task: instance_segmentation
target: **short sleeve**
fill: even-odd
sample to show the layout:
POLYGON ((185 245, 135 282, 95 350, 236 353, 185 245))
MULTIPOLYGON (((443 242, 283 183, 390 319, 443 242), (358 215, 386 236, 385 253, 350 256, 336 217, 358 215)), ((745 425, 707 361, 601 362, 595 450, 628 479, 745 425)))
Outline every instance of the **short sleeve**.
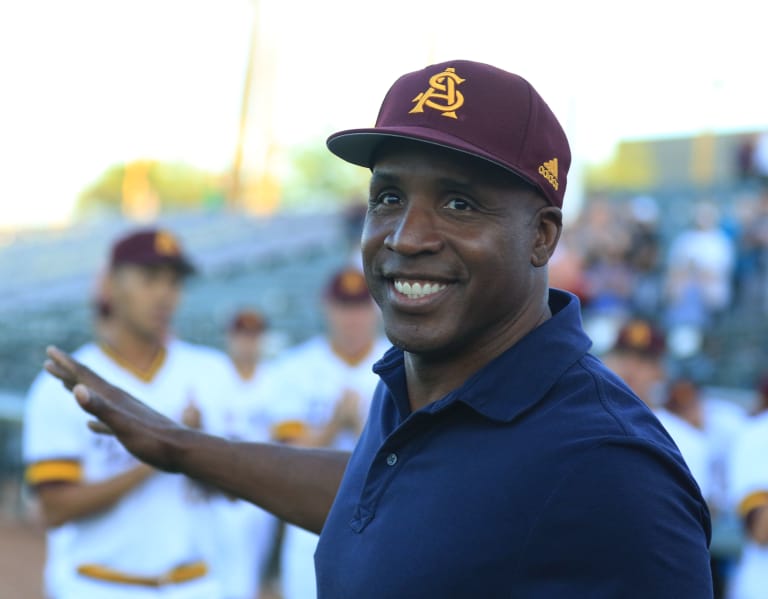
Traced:
POLYGON ((740 515, 744 517, 754 509, 768 504, 768 461, 765 457, 768 450, 768 419, 762 418, 746 426, 742 434, 735 442, 731 456, 730 475, 731 503, 740 515))
POLYGON ((673 455, 646 443, 623 441, 612 443, 603 443, 586 452, 549 498, 531 532, 522 554, 519 575, 524 584, 520 595, 530 599, 591 599, 597 597, 676 599, 682 597, 706 598, 713 596, 708 547, 710 532, 709 514, 697 487, 690 475, 673 455))
POLYGON ((82 460, 88 433, 87 426, 87 415, 82 411, 69 391, 57 380, 46 373, 40 373, 31 386, 26 399, 23 425, 22 448, 24 461, 27 466, 26 479, 32 486, 50 482, 78 482, 82 476, 82 460))

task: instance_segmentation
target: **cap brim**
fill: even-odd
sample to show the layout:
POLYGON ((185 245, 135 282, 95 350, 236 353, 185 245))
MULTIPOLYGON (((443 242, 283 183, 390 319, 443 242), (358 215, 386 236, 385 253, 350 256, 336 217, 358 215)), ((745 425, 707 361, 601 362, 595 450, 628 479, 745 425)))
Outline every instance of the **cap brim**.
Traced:
POLYGON ((196 267, 184 257, 178 257, 178 258, 161 261, 156 262, 159 265, 165 264, 175 269, 184 276, 190 276, 196 273, 197 271, 196 267))
POLYGON ((535 182, 530 180, 527 176, 512 166, 500 161, 481 149, 457 137, 445 134, 430 128, 418 127, 381 127, 375 128, 344 130, 331 135, 326 142, 328 149, 341 159, 356 165, 371 168, 373 163, 378 146, 387 139, 402 139, 420 142, 449 149, 484 160, 502 168, 514 174, 530 184, 538 187, 535 182))
POLYGON ((156 259, 158 258, 144 259, 139 258, 133 259, 125 259, 113 263, 113 266, 119 266, 123 264, 128 265, 132 264, 138 266, 150 267, 163 266, 167 266, 172 268, 180 274, 184 276, 190 276, 196 274, 197 270, 194 265, 183 257, 177 257, 173 258, 168 258, 156 259))

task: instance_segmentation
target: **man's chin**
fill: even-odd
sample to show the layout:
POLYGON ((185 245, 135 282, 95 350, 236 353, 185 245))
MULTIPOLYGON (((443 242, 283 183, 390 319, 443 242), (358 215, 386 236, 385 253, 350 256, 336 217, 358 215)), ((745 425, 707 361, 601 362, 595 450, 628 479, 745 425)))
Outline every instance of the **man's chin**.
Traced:
POLYGON ((390 342, 396 347, 407 353, 419 356, 425 358, 443 358, 453 353, 451 345, 438 338, 426 336, 418 332, 409 334, 385 331, 390 342))

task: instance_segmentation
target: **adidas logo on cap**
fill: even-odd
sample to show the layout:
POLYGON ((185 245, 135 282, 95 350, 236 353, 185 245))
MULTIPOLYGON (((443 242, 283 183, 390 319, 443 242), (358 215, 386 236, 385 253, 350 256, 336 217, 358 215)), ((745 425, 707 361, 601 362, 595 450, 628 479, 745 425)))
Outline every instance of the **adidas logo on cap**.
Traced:
POLYGON ((555 190, 558 190, 559 185, 558 180, 558 162, 557 158, 554 158, 541 164, 538 169, 539 174, 545 177, 555 190))

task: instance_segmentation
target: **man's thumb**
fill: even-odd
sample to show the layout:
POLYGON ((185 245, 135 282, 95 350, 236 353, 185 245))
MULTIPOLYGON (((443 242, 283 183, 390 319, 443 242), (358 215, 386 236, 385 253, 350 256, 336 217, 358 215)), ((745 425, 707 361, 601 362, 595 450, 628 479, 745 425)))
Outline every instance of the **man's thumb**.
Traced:
POLYGON ((76 399, 81 407, 88 412, 98 416, 103 410, 105 403, 102 398, 89 388, 82 384, 78 384, 73 388, 73 392, 76 399))

